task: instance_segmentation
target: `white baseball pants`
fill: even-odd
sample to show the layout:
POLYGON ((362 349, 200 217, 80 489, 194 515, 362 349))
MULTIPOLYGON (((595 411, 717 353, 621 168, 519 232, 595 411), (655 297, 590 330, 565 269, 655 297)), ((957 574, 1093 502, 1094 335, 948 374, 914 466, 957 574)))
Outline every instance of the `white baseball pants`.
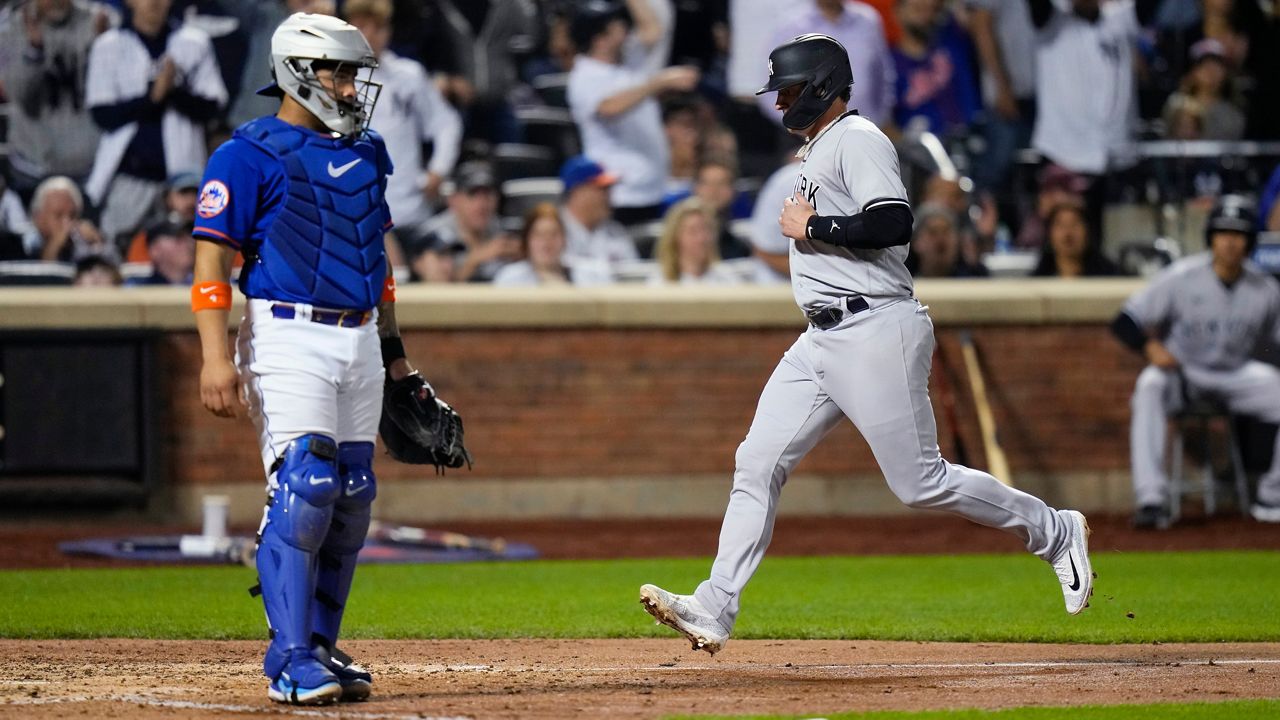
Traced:
POLYGON ((1048 561, 1068 543, 1070 529, 1058 513, 1037 498, 1004 485, 987 473, 947 462, 940 455, 928 385, 934 345, 933 327, 926 308, 911 297, 873 304, 870 310, 846 317, 838 325, 825 331, 810 327, 786 353, 763 390, 753 422, 737 453, 734 481, 710 578, 695 590, 696 598, 731 631, 739 610, 739 596, 760 563, 771 539, 780 492, 794 466, 845 417, 849 418, 869 444, 891 490, 909 507, 942 510, 1019 535, 1029 551, 1048 561))
POLYGON ((264 467, 269 472, 271 466, 293 439, 312 433, 325 435, 339 442, 375 442, 381 415, 384 370, 381 361, 381 348, 374 318, 360 327, 346 328, 310 322, 310 306, 296 304, 294 319, 273 318, 270 300, 250 299, 238 331, 236 359, 249 409, 258 432, 264 467))
MULTIPOLYGON (((1168 499, 1168 478, 1164 468, 1168 415, 1176 413, 1185 401, 1181 380, 1176 372, 1148 365, 1139 375, 1131 402, 1131 459, 1136 506, 1164 505, 1168 499)), ((1185 366, 1181 368, 1190 392, 1197 396, 1202 395, 1223 401, 1232 413, 1252 416, 1264 422, 1280 424, 1280 369, 1259 361, 1249 361, 1234 371, 1215 371, 1185 366)), ((1257 501, 1269 505, 1280 505, 1280 433, 1278 433, 1271 468, 1258 480, 1257 501)))

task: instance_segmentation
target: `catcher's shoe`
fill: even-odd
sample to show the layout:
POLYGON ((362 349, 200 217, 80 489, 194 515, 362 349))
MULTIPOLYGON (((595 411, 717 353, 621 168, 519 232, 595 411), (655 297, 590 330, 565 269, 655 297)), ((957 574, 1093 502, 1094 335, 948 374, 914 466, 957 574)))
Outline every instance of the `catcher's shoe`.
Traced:
POLYGON ((308 653, 299 654, 295 652, 278 677, 271 682, 268 688, 268 697, 275 702, 299 705, 321 705, 336 702, 343 693, 343 689, 336 676, 322 664, 308 653))
POLYGON ((1070 538, 1065 548, 1051 563, 1062 587, 1067 612, 1073 616, 1088 607, 1095 575, 1092 570, 1088 552, 1088 539, 1090 532, 1086 519, 1080 512, 1072 510, 1058 511, 1069 526, 1070 538))
POLYGON ((692 650, 704 650, 713 655, 727 644, 730 632, 691 595, 676 595, 649 583, 640 588, 640 600, 642 607, 660 623, 672 628, 686 637, 692 644, 692 650))
POLYGON ((315 653, 325 664, 328 669, 335 675, 341 686, 342 690, 340 700, 344 702, 353 702, 366 700, 370 696, 372 688, 372 677, 370 673, 339 649, 335 648, 332 652, 322 654, 322 650, 315 653))

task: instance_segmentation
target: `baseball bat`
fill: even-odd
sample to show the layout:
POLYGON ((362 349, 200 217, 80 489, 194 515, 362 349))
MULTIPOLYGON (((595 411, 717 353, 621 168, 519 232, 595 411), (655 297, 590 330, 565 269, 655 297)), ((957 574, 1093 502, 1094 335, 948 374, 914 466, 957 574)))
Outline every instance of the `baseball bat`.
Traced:
POLYGON ((1001 482, 1012 487, 1013 482, 1006 456, 998 441, 996 425, 987 393, 985 383, 971 333, 966 330, 959 333, 968 378, 973 391, 975 405, 988 466, 988 472, 1001 482))
POLYGON ((502 538, 487 539, 446 531, 439 531, 407 526, 384 525, 375 521, 370 528, 369 537, 380 541, 404 545, 423 547, 451 549, 472 549, 501 554, 506 550, 506 541, 502 538))
POLYGON ((936 376, 939 398, 945 420, 948 424, 955 451, 955 458, 958 463, 966 466, 970 464, 968 450, 961 432, 956 412, 955 394, 950 377, 950 368, 943 353, 940 344, 934 349, 934 367, 938 369, 936 376))

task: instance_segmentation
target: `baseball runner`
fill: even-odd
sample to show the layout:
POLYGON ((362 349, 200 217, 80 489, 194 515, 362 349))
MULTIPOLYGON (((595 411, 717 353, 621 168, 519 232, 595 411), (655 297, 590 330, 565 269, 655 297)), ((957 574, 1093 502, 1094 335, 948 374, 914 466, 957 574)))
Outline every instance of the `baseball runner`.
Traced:
MULTIPOLYGON (((1240 196, 1225 195, 1210 213, 1204 235, 1209 251, 1184 258, 1164 270, 1147 286, 1130 298, 1111 326, 1118 337, 1150 362, 1138 377, 1132 401, 1131 456, 1136 508, 1134 525, 1145 530, 1169 527, 1168 478, 1162 468, 1165 449, 1167 415, 1177 411, 1187 401, 1205 397, 1223 400, 1231 412, 1253 415, 1268 423, 1280 423, 1280 369, 1253 358, 1255 351, 1268 342, 1280 343, 1280 289, 1275 280, 1246 261, 1257 242, 1258 219, 1253 205, 1240 196)), ((1259 521, 1280 522, 1280 438, 1278 434, 1271 469, 1260 478, 1252 514, 1259 521)))
POLYGON ((764 388, 748 434, 737 450, 735 476, 711 574, 691 595, 677 595, 650 584, 640 588, 642 606, 656 619, 683 634, 697 648, 714 654, 727 643, 738 615, 740 595, 762 559, 771 538, 779 495, 792 469, 841 420, 848 417, 866 439, 892 491, 909 507, 942 510, 1018 535, 1032 553, 1050 562, 1061 584, 1067 612, 1075 615, 1088 606, 1093 576, 1087 549, 1088 525, 1080 512, 1054 510, 1037 498, 1001 484, 989 474, 947 462, 940 456, 928 387, 934 340, 928 310, 913 297, 912 280, 904 265, 913 220, 893 146, 872 122, 847 109, 852 77, 846 49, 827 35, 807 34, 779 46, 769 55, 769 81, 759 92, 776 92, 785 127, 807 139, 794 195, 786 201, 779 222, 790 242, 790 267, 795 296, 811 325, 785 354, 764 388))
POLYGON ((372 467, 375 435, 381 430, 393 458, 456 467, 467 461, 460 421, 407 361, 394 317, 394 289, 384 251, 384 234, 393 226, 384 196, 391 165, 380 136, 365 129, 380 88, 368 78, 376 63, 368 43, 355 27, 329 16, 297 13, 275 30, 270 50, 275 83, 261 92, 282 98, 279 113, 247 122, 210 158, 199 199, 194 233, 198 240, 192 299, 203 352, 200 390, 204 407, 219 416, 234 417, 242 403, 257 427, 269 494, 258 541, 256 564, 271 637, 264 662, 271 700, 302 705, 363 699, 371 693, 371 676, 337 648, 337 638, 359 551, 367 533, 377 484, 372 467), (238 285, 248 299, 232 361, 226 337, 231 294, 228 278, 236 250, 246 257, 238 285))

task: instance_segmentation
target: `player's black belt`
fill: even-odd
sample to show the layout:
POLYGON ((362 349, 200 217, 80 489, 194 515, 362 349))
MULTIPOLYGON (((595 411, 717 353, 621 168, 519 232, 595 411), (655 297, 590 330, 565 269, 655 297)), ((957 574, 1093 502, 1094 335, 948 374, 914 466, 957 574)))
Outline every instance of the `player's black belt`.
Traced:
POLYGON ((867 301, 863 296, 851 296, 834 305, 824 308, 807 312, 806 316, 810 324, 821 330, 827 330, 839 324, 844 318, 871 309, 867 301))
MULTIPOLYGON (((340 310, 328 310, 316 308, 311 308, 310 321, 322 324, 348 328, 361 326, 370 321, 372 317, 372 311, 340 310)), ((286 303, 272 303, 271 310, 273 317, 280 319, 294 319, 299 315, 294 305, 286 303)))

